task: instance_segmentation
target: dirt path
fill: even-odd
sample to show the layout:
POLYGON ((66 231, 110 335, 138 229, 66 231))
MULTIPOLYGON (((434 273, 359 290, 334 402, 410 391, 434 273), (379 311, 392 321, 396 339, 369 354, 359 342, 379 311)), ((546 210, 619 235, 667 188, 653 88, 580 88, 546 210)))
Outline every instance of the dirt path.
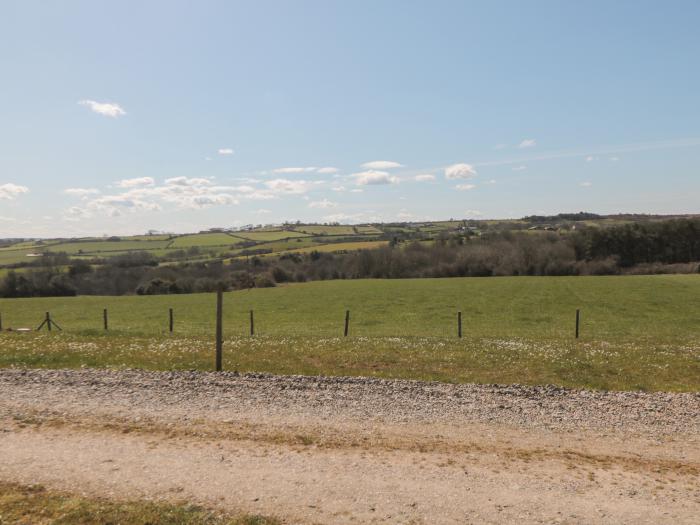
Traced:
POLYGON ((597 393, 564 389, 431 384, 404 381, 142 372, 0 370, 0 479, 41 484, 61 489, 112 497, 141 497, 187 500, 228 509, 275 515, 291 523, 695 523, 700 512, 700 394, 597 393))

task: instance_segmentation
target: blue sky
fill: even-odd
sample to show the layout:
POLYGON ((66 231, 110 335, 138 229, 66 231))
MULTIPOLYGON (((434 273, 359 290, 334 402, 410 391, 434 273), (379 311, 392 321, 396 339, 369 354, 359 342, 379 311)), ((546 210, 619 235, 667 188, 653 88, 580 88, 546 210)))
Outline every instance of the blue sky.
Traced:
POLYGON ((264 1, 134 2, 6 0, 0 4, 0 237, 119 234, 140 233, 150 229, 185 232, 211 227, 280 222, 286 220, 356 222, 463 218, 498 218, 567 211, 667 213, 696 213, 700 199, 700 3, 693 1, 363 1, 264 1))

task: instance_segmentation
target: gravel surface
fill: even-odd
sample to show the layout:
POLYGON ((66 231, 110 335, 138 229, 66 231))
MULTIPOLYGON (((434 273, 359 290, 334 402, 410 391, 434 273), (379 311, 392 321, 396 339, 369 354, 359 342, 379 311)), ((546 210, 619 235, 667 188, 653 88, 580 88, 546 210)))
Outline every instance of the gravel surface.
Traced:
POLYGON ((0 479, 110 498, 158 498, 281 517, 284 523, 382 523, 431 524, 476 523, 520 524, 525 523, 696 524, 700 508, 700 393, 599 392, 544 386, 450 384, 364 378, 281 376, 254 374, 87 369, 67 370, 0 369, 0 479))
POLYGON ((463 422, 512 424, 520 427, 568 430, 581 429, 617 429, 647 433, 700 433, 700 393, 609 392, 567 389, 553 386, 491 385, 464 385, 357 377, 319 377, 197 372, 156 372, 137 370, 114 371, 98 369, 59 370, 3 369, 0 373, 0 394, 6 403, 34 398, 40 391, 43 404, 57 409, 69 402, 73 410, 80 407, 88 411, 127 407, 130 414, 155 413, 167 407, 167 412, 178 418, 224 419, 234 409, 237 414, 263 412, 271 416, 310 415, 321 419, 342 417, 348 420, 400 423, 440 421, 454 423, 463 422))

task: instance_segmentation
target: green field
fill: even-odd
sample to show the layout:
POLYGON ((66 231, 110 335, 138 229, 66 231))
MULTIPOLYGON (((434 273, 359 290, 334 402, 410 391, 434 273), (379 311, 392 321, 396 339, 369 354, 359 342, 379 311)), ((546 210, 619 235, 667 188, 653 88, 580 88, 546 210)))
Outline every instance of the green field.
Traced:
POLYGON ((231 246, 241 242, 241 239, 232 236, 225 233, 220 233, 208 233, 178 236, 170 243, 169 247, 175 249, 183 249, 193 247, 231 246))
POLYGON ((296 231, 314 235, 354 235, 356 227, 351 226, 329 225, 304 225, 295 227, 296 231))
POLYGON ((238 231, 231 234, 243 239, 261 242, 274 241, 293 238, 304 237, 308 236, 305 233, 288 230, 262 230, 258 231, 238 231))
MULTIPOLYGON (((329 281, 227 293, 224 300, 227 368, 285 373, 370 375, 451 381, 546 383, 596 388, 700 391, 700 275, 587 277, 528 277, 329 281), (581 338, 574 340, 575 309, 581 308, 581 338), (345 309, 351 310, 350 337, 342 338, 345 309), (457 339, 456 312, 462 311, 464 338, 457 339), (255 315, 256 337, 247 336, 250 309, 255 315)), ((0 366, 133 366, 158 369, 211 367, 215 301, 213 293, 193 295, 19 299, 0 300, 4 327, 37 327, 47 310, 64 329, 62 333, 1 334, 0 366), (175 311, 175 335, 166 333, 169 307, 175 311), (110 332, 102 331, 102 308, 109 308, 110 332)))

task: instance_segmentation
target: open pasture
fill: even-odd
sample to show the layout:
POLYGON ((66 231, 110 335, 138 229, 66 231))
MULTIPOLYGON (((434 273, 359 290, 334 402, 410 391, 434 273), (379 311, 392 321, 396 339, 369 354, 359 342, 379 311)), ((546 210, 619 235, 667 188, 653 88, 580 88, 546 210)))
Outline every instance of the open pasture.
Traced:
POLYGON ((238 231, 231 234, 246 240, 260 242, 275 241, 294 238, 305 237, 308 235, 304 233, 290 230, 269 230, 265 231, 238 231))
POLYGON ((172 240, 168 247, 174 249, 184 249, 194 247, 229 246, 231 246, 241 242, 241 239, 224 233, 215 232, 217 233, 207 233, 187 235, 178 236, 172 240))
POLYGON ((108 252, 121 252, 162 249, 167 247, 169 241, 165 240, 125 240, 111 241, 100 240, 96 241, 84 241, 59 243, 51 246, 48 250, 55 252, 64 252, 70 255, 85 254, 98 254, 108 252))
POLYGON ((348 225, 302 225, 295 228, 296 231, 312 235, 352 235, 356 233, 356 227, 348 225))
MULTIPOLYGON (((283 373, 366 375, 454 381, 544 383, 611 389, 700 390, 700 310, 695 302, 700 292, 700 276, 633 276, 625 277, 499 278, 327 281, 228 293, 224 297, 225 368, 283 373), (581 308, 581 338, 574 339, 575 309, 581 308), (342 338, 345 310, 350 309, 350 337, 342 338), (457 339, 456 311, 462 311, 464 338, 457 339), (249 311, 254 310, 255 336, 249 337, 249 311)), ((3 333, 0 366, 98 366, 211 369, 216 301, 213 294, 136 297, 91 297, 0 300, 4 327, 33 327, 39 324, 48 310, 64 332, 21 334, 3 333), (174 308, 175 334, 168 334, 168 308, 174 308), (108 308, 110 328, 106 333, 102 328, 102 308, 108 308)))

